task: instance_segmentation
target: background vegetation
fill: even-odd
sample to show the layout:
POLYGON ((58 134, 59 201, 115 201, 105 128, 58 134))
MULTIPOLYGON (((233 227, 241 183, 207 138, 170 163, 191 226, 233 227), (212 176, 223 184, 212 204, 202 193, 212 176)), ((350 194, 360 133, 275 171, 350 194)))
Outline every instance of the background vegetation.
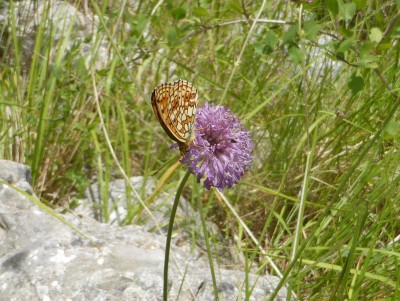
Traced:
MULTIPOLYGON (((206 100, 227 106, 241 118, 247 129, 251 130, 256 145, 254 168, 246 174, 243 182, 222 194, 234 207, 256 239, 256 244, 214 190, 207 192, 193 180, 184 193, 194 202, 201 201, 207 218, 217 223, 227 236, 236 237, 237 247, 260 273, 278 274, 270 265, 271 258, 283 275, 281 285, 288 285, 299 300, 400 300, 400 295, 399 146, 400 141, 399 90, 399 72, 400 2, 363 0, 289 1, 202 0, 198 1, 134 1, 130 3, 108 0, 89 3, 88 9, 99 17, 99 27, 92 39, 109 43, 107 64, 95 71, 79 57, 78 46, 66 50, 64 43, 73 29, 66 30, 65 39, 57 40, 39 27, 29 60, 23 57, 24 39, 19 38, 15 19, 3 26, 0 68, 0 150, 2 158, 25 163, 32 167, 35 192, 53 206, 74 206, 90 182, 97 181, 103 184, 103 193, 107 197, 107 183, 121 175, 101 126, 100 115, 96 107, 97 97, 106 130, 113 149, 126 174, 148 176, 176 154, 168 148, 171 142, 158 124, 150 105, 151 91, 162 82, 170 82, 180 78, 193 82, 199 91, 201 106, 206 100)), ((183 166, 167 177, 161 190, 175 189, 185 170, 183 166)), ((141 210, 133 206, 130 222, 141 210)), ((102 219, 106 221, 109 213, 105 209, 102 219)), ((74 3, 82 10, 84 4, 74 3)))

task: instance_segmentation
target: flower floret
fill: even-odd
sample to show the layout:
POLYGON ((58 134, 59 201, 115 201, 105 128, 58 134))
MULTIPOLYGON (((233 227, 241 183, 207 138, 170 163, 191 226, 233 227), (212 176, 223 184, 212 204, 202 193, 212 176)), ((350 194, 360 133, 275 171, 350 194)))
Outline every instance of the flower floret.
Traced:
POLYGON ((212 187, 216 187, 221 190, 224 188, 230 188, 239 181, 250 166, 253 158, 251 153, 255 147, 250 136, 250 132, 246 130, 241 123, 239 118, 233 114, 230 110, 223 106, 214 106, 206 103, 203 107, 198 110, 195 123, 195 136, 194 143, 190 146, 189 151, 182 160, 182 163, 188 164, 190 170, 197 178, 198 182, 205 176, 204 187, 208 189, 212 187))

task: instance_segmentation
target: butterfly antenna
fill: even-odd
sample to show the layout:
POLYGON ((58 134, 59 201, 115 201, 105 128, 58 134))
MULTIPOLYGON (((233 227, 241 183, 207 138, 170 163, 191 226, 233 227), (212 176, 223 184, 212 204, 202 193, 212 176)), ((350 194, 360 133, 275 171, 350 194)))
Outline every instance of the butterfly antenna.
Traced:
POLYGON ((174 160, 175 160, 179 157, 178 156, 174 156, 174 157, 165 163, 156 171, 152 173, 151 172, 151 176, 153 176, 159 173, 163 168, 174 160))

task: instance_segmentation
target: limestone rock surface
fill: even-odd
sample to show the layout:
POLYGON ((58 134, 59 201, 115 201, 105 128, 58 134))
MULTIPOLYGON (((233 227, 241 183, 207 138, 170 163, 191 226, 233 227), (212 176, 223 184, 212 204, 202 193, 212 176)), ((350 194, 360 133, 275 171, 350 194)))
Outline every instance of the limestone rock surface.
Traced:
MULTIPOLYGON (((0 248, 0 300, 46 300, 162 300, 162 291, 165 236, 148 232, 142 226, 130 226, 122 227, 101 223, 89 217, 82 217, 69 213, 61 216, 75 227, 87 235, 90 239, 85 238, 56 218, 43 211, 24 195, 6 184, 22 190, 35 197, 30 184, 30 169, 22 164, 0 160, 0 248)), ((186 250, 173 245, 169 274, 169 300, 215 300, 210 271, 206 257, 192 257, 186 250)), ((244 300, 244 293, 246 274, 242 271, 217 268, 216 275, 220 300, 244 300)), ((267 300, 279 280, 277 277, 248 274, 248 283, 250 287, 254 286, 250 300, 267 300)), ((285 300, 286 290, 281 289, 276 300, 285 300)))

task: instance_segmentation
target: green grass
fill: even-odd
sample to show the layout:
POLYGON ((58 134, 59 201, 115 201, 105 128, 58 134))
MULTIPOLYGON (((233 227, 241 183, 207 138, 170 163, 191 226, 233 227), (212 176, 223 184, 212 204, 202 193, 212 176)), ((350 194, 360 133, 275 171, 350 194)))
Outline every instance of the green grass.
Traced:
MULTIPOLYGON (((138 7, 126 7, 124 2, 92 2, 88 9, 99 16, 99 30, 93 36, 93 58, 102 40, 108 43, 109 61, 100 70, 87 69, 77 46, 66 48, 68 39, 74 40, 75 28, 66 27, 62 39, 56 40, 43 19, 38 25, 33 46, 27 54, 14 17, 1 27, 0 72, 0 152, 3 158, 24 163, 32 167, 35 192, 43 199, 55 206, 67 206, 80 198, 91 181, 99 181, 104 202, 101 220, 107 221, 110 213, 107 206, 108 182, 118 178, 142 175, 146 178, 177 154, 168 148, 171 142, 157 122, 150 105, 150 93, 158 84, 182 78, 194 83, 199 91, 200 105, 209 100, 227 106, 240 117, 256 143, 254 164, 241 183, 220 195, 213 190, 209 192, 190 179, 183 193, 195 208, 201 208, 207 220, 214 221, 228 237, 236 237, 237 250, 246 256, 248 266, 257 265, 259 273, 282 274, 281 285, 288 285, 299 300, 398 300, 400 296, 399 195, 400 124, 399 107, 400 3, 395 1, 314 1, 310 4, 288 3, 281 1, 211 1, 174 2, 136 1, 138 7), (232 212, 224 200, 229 201, 237 215, 232 212), (253 22, 258 14, 261 21, 253 22)), ((156 195, 171 188, 176 190, 186 168, 180 167, 172 172, 161 172, 154 178, 160 183, 156 195)), ((140 204, 132 204, 128 218, 122 224, 137 223, 150 215, 140 204)), ((146 199, 144 192, 130 190, 129 195, 135 195, 148 204, 153 198, 146 199)))

